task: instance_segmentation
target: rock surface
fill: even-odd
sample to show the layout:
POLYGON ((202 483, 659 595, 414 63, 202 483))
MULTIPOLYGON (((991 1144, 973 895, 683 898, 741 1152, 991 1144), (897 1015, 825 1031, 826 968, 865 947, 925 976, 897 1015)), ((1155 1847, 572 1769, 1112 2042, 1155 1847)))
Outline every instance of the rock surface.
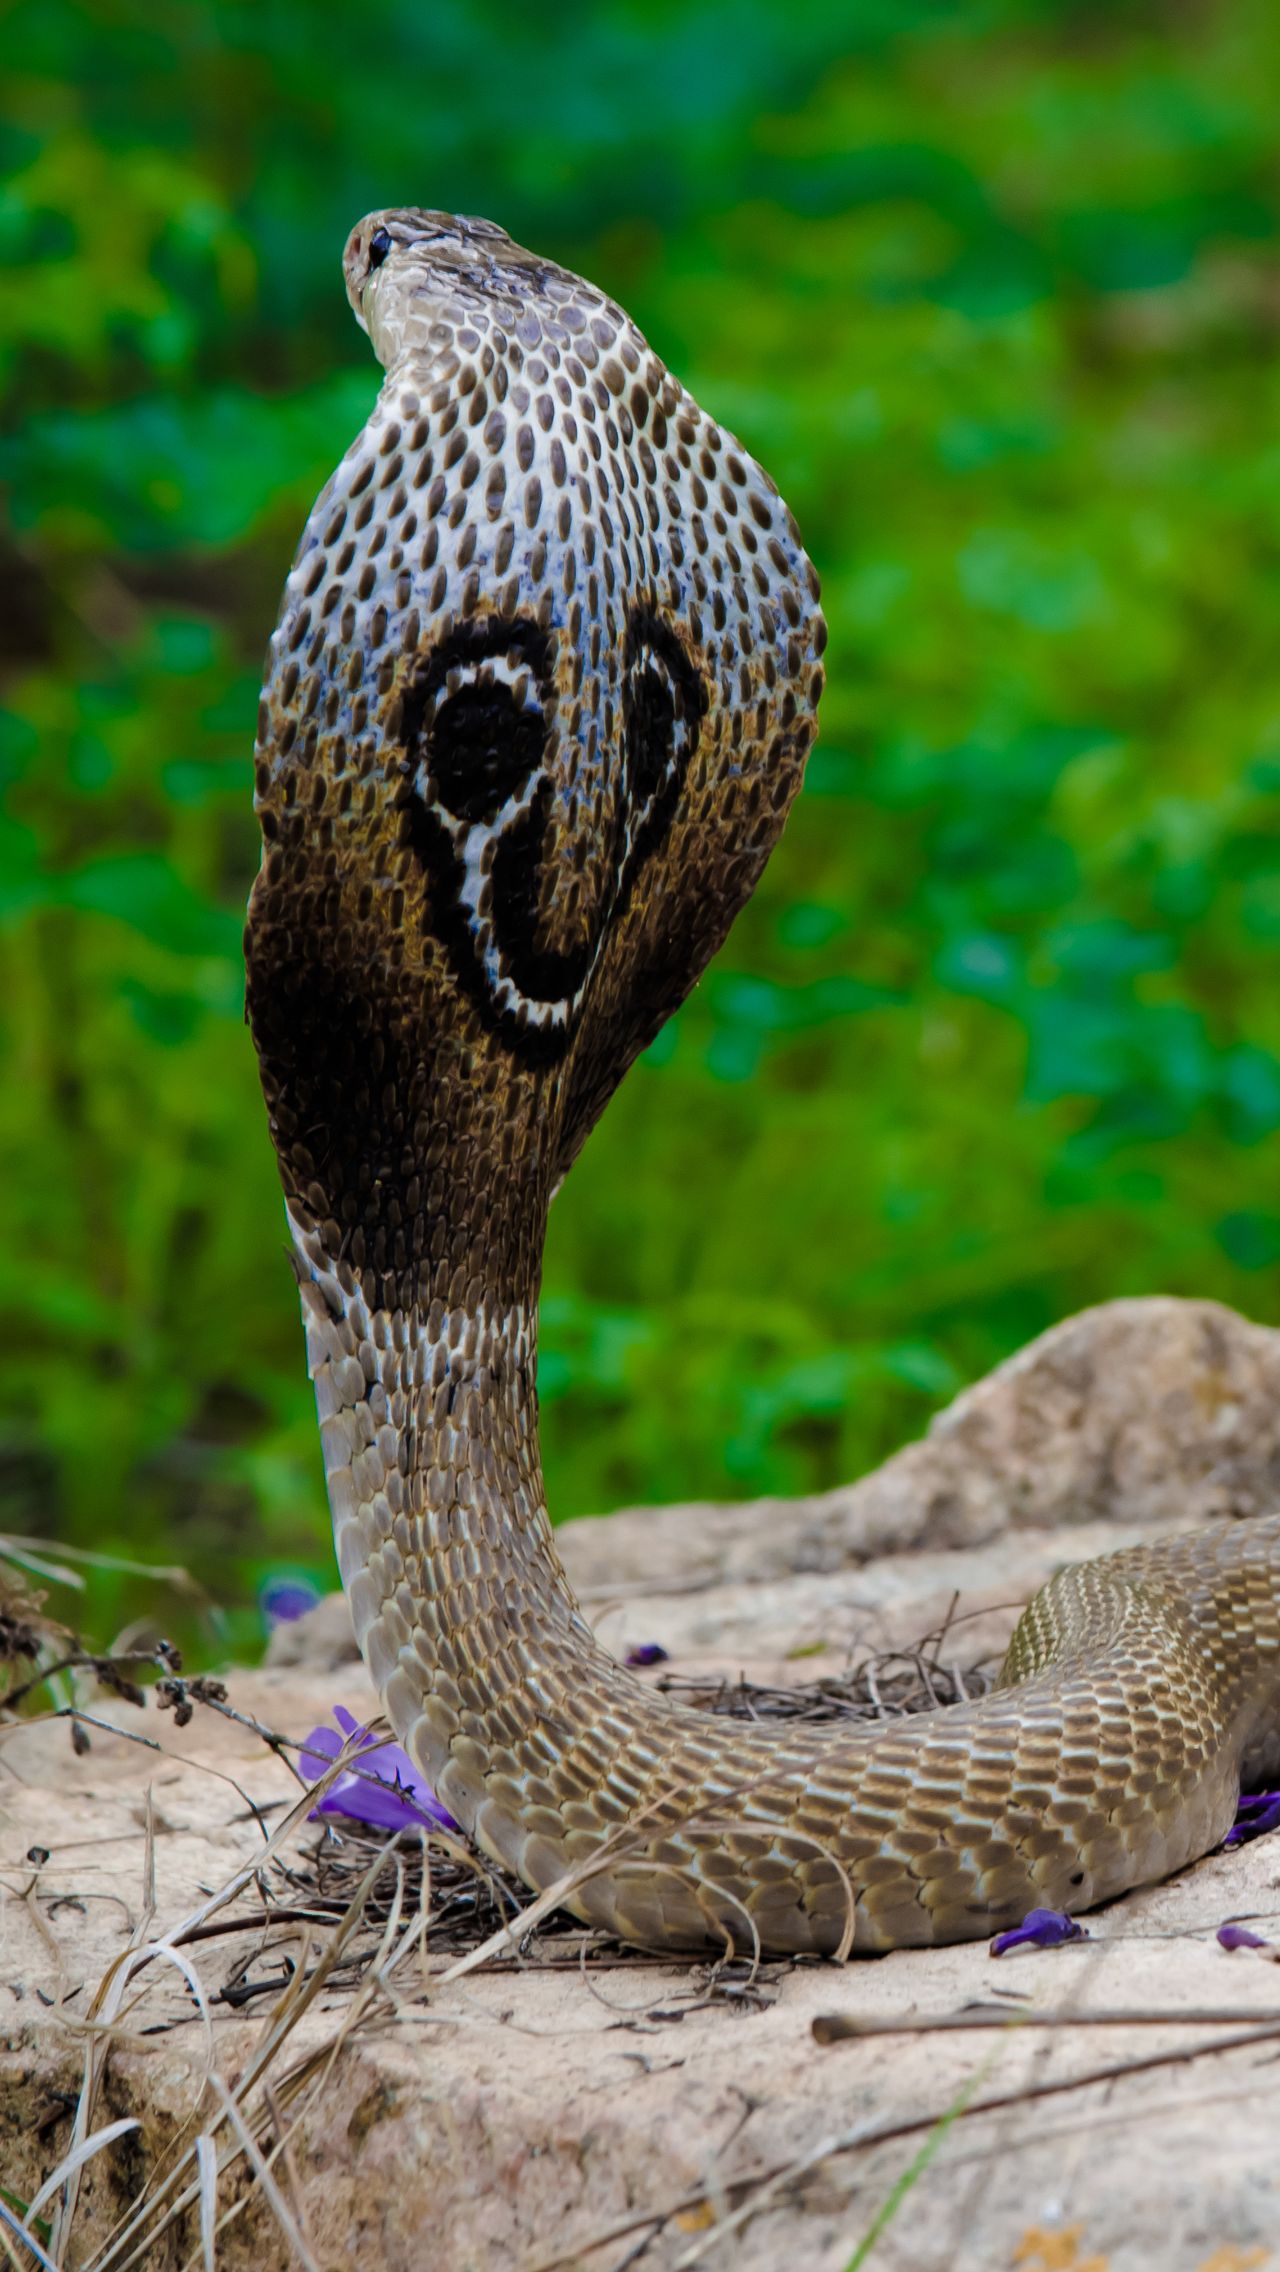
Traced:
MULTIPOLYGON (((222 2272, 317 2266, 324 2272, 492 2272, 805 2266, 841 2272, 873 2233, 861 2262, 886 2272, 1238 2272, 1280 2265, 1280 1964, 1218 1947, 1214 1929, 1233 1916, 1280 1943, 1280 1838, 1198 1866, 1093 1918, 1089 1941, 994 1962, 984 1944, 858 1964, 767 1968, 759 1997, 713 1993, 705 1969, 642 1962, 588 1976, 553 1968, 542 1943, 528 1966, 456 1975, 411 1944, 360 2027, 351 1987, 326 1985, 273 2059, 274 2100, 252 2100, 261 2151, 294 2126, 272 2169, 279 2211, 229 2170, 218 2184, 217 2215, 243 2204, 216 2241, 222 2272), (899 2030, 818 2045, 813 2020, 831 2014, 899 2030), (999 2026, 910 2032, 903 2023, 973 2013, 999 2026), (934 2150, 886 2223, 876 2223, 928 2140, 934 2150)), ((1280 1497, 1280 1336, 1205 1303, 1121 1303, 1068 1322, 958 1401, 925 1439, 849 1490, 797 1506, 630 1514, 562 1530, 566 1562, 611 1647, 660 1639, 676 1667, 796 1680, 839 1668, 847 1651, 915 1641, 961 1597, 949 1653, 964 1664, 1001 1645, 1017 1602, 1057 1562, 1222 1512, 1252 1514, 1280 1497)), ((103 2255, 106 2235, 220 2105, 209 2071, 246 2093, 275 2001, 208 2002, 208 2027, 174 1958, 161 1949, 126 1985, 120 1960, 168 1935, 206 1997, 314 1965, 333 1928, 298 1919, 263 1930, 254 1866, 296 1783, 252 1728, 203 1713, 186 1729, 104 1699, 94 1712, 158 1748, 102 1733, 79 1759, 56 1723, 0 1733, 0 2185, 25 2202, 66 2152, 87 2055, 100 2067, 90 2126, 134 2116, 140 2124, 85 2165, 76 2221, 53 2260, 113 2272, 129 2254, 103 2255), (246 1882, 231 1908, 206 1914, 205 1897, 240 1867, 246 1882), (115 2040, 101 2032, 112 1976, 123 1997, 115 2040)), ((261 1671, 228 1676, 240 1713, 297 1737, 341 1704, 365 1718, 376 1706, 341 1619, 324 1604, 261 1671)), ((133 2260, 156 2272, 202 2262, 195 2200, 133 2260)), ((304 1824, 282 1840, 286 1863, 316 1841, 304 1824)))
MULTIPOLYGON (((1280 1502, 1280 1334, 1213 1302, 1160 1297, 1119 1301, 1082 1312, 1038 1338, 938 1414, 925 1436, 852 1485, 806 1499, 642 1510, 561 1526, 557 1540, 578 1588, 648 1584, 661 1579, 759 1582, 800 1572, 831 1573, 908 1550, 976 1546, 1019 1528, 1063 1534, 1088 1525, 1121 1523, 1139 1532, 1176 1516, 1189 1525, 1219 1516, 1256 1514, 1280 1502)), ((1075 1557, 1076 1541, 1067 1536, 1062 1551, 1075 1557)))

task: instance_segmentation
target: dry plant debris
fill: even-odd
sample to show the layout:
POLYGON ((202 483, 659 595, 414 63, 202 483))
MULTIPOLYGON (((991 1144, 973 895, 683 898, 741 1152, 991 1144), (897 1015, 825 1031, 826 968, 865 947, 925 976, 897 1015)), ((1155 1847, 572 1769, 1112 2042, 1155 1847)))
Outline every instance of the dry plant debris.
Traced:
POLYGON ((993 1687, 996 1667, 990 1658, 973 1665, 960 1665, 948 1652, 957 1628, 965 1619, 957 1616, 958 1594, 941 1624, 923 1637, 915 1648, 890 1650, 852 1659, 841 1673, 791 1685, 761 1685, 743 1678, 710 1682, 704 1677, 665 1673, 656 1680, 658 1689, 684 1703, 723 1716, 755 1720, 781 1720, 796 1724, 885 1721, 983 1696, 993 1687))
MULTIPOLYGON (((82 1589, 84 1581, 75 1563, 138 1570, 141 1566, 73 1549, 58 1549, 58 1560, 41 1541, 0 1533, 0 1721, 12 1718, 44 1694, 67 1713, 72 1747, 83 1754, 91 1744, 86 1724, 72 1709, 77 1681, 101 1688, 141 1708, 146 1695, 134 1674, 149 1670, 172 1676, 181 1672, 180 1653, 164 1638, 144 1645, 105 1652, 91 1650, 68 1624, 45 1609, 46 1593, 31 1586, 32 1576, 46 1578, 66 1588, 82 1589)), ((178 1590, 200 1596, 202 1591, 183 1569, 157 1568, 145 1574, 166 1580, 178 1590)))

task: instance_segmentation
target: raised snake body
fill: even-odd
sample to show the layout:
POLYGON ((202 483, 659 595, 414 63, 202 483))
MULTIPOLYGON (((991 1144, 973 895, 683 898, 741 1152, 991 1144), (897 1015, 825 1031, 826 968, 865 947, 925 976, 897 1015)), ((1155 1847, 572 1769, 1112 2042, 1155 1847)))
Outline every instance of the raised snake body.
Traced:
POLYGON ((618 1080, 694 983, 756 882, 801 779, 822 681, 817 581, 791 517, 762 469, 691 401, 616 304, 483 222, 402 209, 365 219, 346 246, 346 287, 387 374, 374 411, 310 514, 271 648, 255 764, 264 850, 247 929, 250 1012, 294 1240, 337 1549, 359 1639, 395 1730, 458 1821, 536 1890, 580 1870, 569 1905, 641 1945, 847 1952, 983 1936, 1041 1904, 1079 1910, 1205 1853, 1228 1828, 1240 1789, 1280 1770, 1280 1516, 1068 1569, 1029 1605, 994 1695, 870 1732, 746 1727, 662 1703, 599 1646, 567 1587, 544 1507, 534 1397, 536 1308, 547 1204, 618 1080))

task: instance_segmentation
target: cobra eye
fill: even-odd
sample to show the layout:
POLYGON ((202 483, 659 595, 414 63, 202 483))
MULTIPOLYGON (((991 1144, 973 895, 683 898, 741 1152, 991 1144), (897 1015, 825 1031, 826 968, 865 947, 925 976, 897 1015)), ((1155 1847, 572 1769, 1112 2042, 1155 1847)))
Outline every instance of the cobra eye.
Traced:
POLYGON ((392 250, 393 240, 389 231, 384 226, 380 226, 372 232, 369 242, 369 264, 371 271, 380 268, 392 250))
POLYGON ((466 823, 491 823, 512 795, 521 790, 542 759, 545 727, 541 708, 521 701, 514 686, 484 672, 438 701, 423 753, 437 799, 454 817, 466 823))

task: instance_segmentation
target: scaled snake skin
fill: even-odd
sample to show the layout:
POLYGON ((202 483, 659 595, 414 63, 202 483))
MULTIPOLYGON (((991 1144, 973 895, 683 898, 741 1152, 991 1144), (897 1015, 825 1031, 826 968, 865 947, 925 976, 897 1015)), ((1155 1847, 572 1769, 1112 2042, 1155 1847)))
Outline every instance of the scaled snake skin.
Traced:
POLYGON ((395 1731, 443 1802, 486 1851, 539 1891, 577 1870, 573 1910, 648 1949, 863 1952, 984 1936, 1042 1905, 1078 1911, 1175 1870, 1219 1842, 1246 1787, 1280 1771, 1280 1516, 1222 1523, 1193 1539, 1124 1552, 1061 1572, 1030 1603, 991 1696, 869 1730, 731 1724, 656 1697, 599 1645, 565 1581, 543 1500, 535 1397, 536 1309, 548 1203, 617 1083, 699 976, 756 883, 801 781, 823 680, 818 583, 792 518, 763 469, 695 404, 615 303, 483 221, 398 209, 362 221, 345 248, 346 290, 387 374, 377 403, 307 521, 270 651, 255 761, 263 853, 247 929, 248 1004, 294 1245, 339 1563, 359 1640, 395 1731))

